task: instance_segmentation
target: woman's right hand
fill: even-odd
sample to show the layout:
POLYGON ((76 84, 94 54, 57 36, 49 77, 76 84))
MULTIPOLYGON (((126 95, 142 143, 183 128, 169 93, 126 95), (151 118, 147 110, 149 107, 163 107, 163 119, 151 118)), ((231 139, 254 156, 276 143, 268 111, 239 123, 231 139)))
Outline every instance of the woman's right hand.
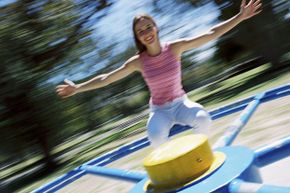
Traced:
POLYGON ((64 82, 67 84, 59 85, 57 86, 56 89, 57 94, 62 98, 66 98, 72 96, 77 93, 77 86, 76 84, 69 80, 65 79, 64 82))

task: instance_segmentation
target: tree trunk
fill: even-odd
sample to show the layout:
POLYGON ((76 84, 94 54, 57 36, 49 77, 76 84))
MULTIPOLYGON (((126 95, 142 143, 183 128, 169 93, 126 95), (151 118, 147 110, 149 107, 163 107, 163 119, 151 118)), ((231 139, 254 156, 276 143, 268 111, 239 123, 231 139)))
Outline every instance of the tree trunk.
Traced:
MULTIPOLYGON (((43 121, 39 117, 39 113, 37 108, 29 99, 26 93, 32 92, 29 90, 23 90, 23 92, 20 92, 16 95, 12 97, 8 97, 4 99, 5 106, 7 106, 8 111, 7 113, 10 118, 14 119, 14 122, 12 126, 15 133, 14 129, 20 129, 22 130, 18 133, 22 133, 15 137, 23 138, 21 141, 27 141, 23 148, 24 150, 26 145, 29 146, 35 143, 39 146, 44 157, 43 160, 47 168, 47 169, 51 169, 56 165, 50 153, 51 149, 48 143, 48 136, 50 129, 43 125, 41 121, 43 121)), ((17 144, 22 146, 24 144, 17 144)))

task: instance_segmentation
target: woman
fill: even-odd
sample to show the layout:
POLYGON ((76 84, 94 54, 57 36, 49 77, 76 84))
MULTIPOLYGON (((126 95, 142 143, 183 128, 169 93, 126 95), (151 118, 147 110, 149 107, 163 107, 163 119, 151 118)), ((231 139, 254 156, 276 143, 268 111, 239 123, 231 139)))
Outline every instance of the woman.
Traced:
POLYGON ((181 39, 168 43, 161 44, 158 35, 158 29, 156 24, 150 16, 146 15, 141 15, 134 18, 133 25, 133 30, 136 46, 138 50, 137 54, 129 59, 119 68, 109 73, 99 75, 84 83, 76 84, 70 81, 65 81, 67 84, 57 86, 57 92, 61 97, 65 98, 81 92, 103 87, 108 85, 127 76, 138 70, 142 75, 149 88, 151 96, 150 103, 150 108, 151 112, 147 123, 148 133, 148 137, 154 148, 168 140, 170 128, 176 123, 190 126, 205 131, 210 125, 211 120, 209 115, 205 109, 199 104, 190 101, 186 96, 186 94, 182 87, 181 80, 181 71, 180 58, 182 53, 186 51, 200 46, 219 37, 236 26, 239 23, 259 13, 262 3, 258 0, 252 0, 246 5, 246 0, 242 0, 240 12, 236 15, 228 20, 217 25, 207 32, 196 37, 181 39))

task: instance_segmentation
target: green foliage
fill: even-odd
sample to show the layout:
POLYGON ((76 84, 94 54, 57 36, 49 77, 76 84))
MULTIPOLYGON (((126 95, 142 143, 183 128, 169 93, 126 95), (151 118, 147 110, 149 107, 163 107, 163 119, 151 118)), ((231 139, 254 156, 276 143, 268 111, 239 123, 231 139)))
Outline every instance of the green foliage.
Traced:
MULTIPOLYGON (((287 2, 283 0, 276 1, 266 0, 261 3, 263 3, 262 12, 256 16, 247 21, 245 21, 232 31, 219 40, 217 44, 218 51, 215 53, 226 62, 231 63, 241 55, 250 55, 250 57, 263 57, 267 62, 271 62, 273 66, 279 66, 281 63, 281 56, 290 51, 289 43, 285 43, 290 41, 289 35, 290 23, 286 16, 287 2)), ((225 20, 238 13, 240 5, 240 1, 222 1, 216 0, 215 3, 220 6, 221 10, 220 20, 225 20)))
MULTIPOLYGON (((80 57, 94 49, 93 42, 88 38, 90 34, 90 30, 84 29, 82 25, 87 21, 90 15, 83 15, 81 12, 81 6, 76 5, 73 1, 68 0, 40 2, 33 0, 20 0, 1 8, 0 31, 0 83, 1 87, 0 98, 1 115, 5 121, 0 122, 0 134, 6 138, 0 142, 1 145, 2 161, 9 160, 13 157, 23 153, 40 153, 44 155, 44 161, 50 166, 53 162, 50 153, 53 144, 57 144, 67 137, 78 132, 82 128, 87 127, 87 120, 78 120, 73 123, 74 128, 66 121, 81 114, 83 110, 84 106, 82 106, 73 113, 66 114, 66 110, 77 104, 76 100, 65 103, 59 100, 54 93, 54 85, 50 85, 47 81, 50 77, 50 73, 58 65, 62 65, 62 67, 76 65, 80 57)), ((98 6, 96 6, 96 11, 102 8, 104 1, 98 6)))

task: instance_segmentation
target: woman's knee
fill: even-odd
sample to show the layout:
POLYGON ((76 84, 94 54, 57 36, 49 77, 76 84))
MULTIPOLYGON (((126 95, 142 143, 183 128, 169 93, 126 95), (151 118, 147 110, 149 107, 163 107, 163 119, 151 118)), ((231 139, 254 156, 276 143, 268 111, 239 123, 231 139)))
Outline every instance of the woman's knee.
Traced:
POLYGON ((209 129, 211 125, 212 121, 212 120, 209 114, 206 110, 202 109, 203 110, 199 110, 196 114, 195 121, 196 131, 199 133, 209 134, 209 129))
POLYGON ((204 128, 208 128, 211 123, 211 118, 209 114, 202 105, 199 104, 191 101, 189 100, 187 100, 179 111, 177 115, 177 119, 183 124, 193 127, 204 128))

